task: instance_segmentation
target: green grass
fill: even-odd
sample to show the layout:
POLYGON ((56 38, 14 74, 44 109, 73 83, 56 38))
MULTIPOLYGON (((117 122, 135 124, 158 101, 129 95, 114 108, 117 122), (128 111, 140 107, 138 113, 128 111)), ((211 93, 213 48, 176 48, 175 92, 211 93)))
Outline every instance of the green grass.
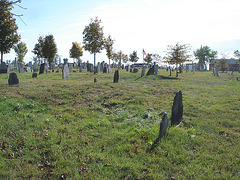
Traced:
POLYGON ((121 70, 119 83, 113 84, 113 74, 71 73, 69 79, 63 80, 61 73, 42 74, 33 80, 31 73, 17 74, 20 82, 17 86, 8 86, 8 74, 0 74, 0 179, 57 179, 64 177, 71 179, 169 179, 173 176, 177 179, 240 179, 240 81, 235 80, 240 74, 235 72, 234 75, 220 74, 220 77, 215 77, 208 72, 183 73, 177 78, 168 76, 169 72, 161 70, 157 76, 145 76, 140 79, 140 72, 135 74, 121 70), (171 108, 175 94, 178 90, 182 90, 184 111, 183 120, 179 127, 169 127, 167 134, 158 144, 154 143, 158 136, 162 112, 167 112, 170 119, 171 113, 171 108), (94 83, 94 78, 97 78, 97 83, 94 83))

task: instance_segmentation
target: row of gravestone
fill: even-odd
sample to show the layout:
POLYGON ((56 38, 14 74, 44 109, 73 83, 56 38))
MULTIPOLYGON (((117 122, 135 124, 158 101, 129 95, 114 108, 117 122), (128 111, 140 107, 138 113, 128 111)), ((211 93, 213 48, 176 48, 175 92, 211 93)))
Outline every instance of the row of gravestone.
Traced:
MULTIPOLYGON (((180 91, 178 91, 175 96, 172 108, 171 121, 171 126, 174 126, 179 125, 182 119, 183 113, 182 93, 181 91, 180 91)), ((161 139, 164 135, 165 137, 169 124, 169 119, 167 113, 165 112, 163 116, 162 120, 160 124, 160 128, 159 132, 158 139, 161 139)))
MULTIPOLYGON (((148 76, 149 75, 157 75, 158 73, 158 67, 159 69, 158 64, 157 66, 155 62, 154 65, 150 66, 150 67, 146 75, 148 76)), ((145 66, 143 66, 141 73, 141 77, 145 76, 146 71, 147 67, 145 66)), ((130 73, 136 73, 140 70, 139 69, 135 68, 132 69, 131 67, 130 69, 130 73)), ((127 71, 129 70, 129 66, 126 66, 126 71, 127 71)))

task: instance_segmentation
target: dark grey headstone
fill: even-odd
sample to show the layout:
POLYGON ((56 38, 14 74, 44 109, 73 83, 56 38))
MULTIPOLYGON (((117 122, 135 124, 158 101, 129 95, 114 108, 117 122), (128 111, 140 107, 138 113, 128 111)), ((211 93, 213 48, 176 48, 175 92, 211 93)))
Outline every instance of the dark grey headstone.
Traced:
POLYGON ((16 73, 12 72, 14 73, 10 73, 8 81, 8 84, 12 86, 12 85, 16 85, 19 84, 19 79, 17 77, 16 73))
POLYGON ((79 71, 80 72, 82 72, 82 66, 80 66, 79 71))
POLYGON ((146 75, 154 75, 154 66, 152 66, 148 71, 146 75))
POLYGON ((45 63, 42 63, 40 66, 39 74, 43 74, 44 73, 45 63))
POLYGON ((130 70, 130 73, 132 73, 132 67, 130 70))
POLYGON ((24 73, 23 64, 22 63, 18 63, 18 67, 17 65, 18 71, 20 73, 24 73))
POLYGON ((35 71, 32 75, 32 78, 36 78, 37 77, 37 73, 35 71))
POLYGON ((45 65, 44 69, 47 74, 48 72, 48 63, 45 63, 45 65))
POLYGON ((169 119, 167 113, 165 112, 163 116, 162 120, 160 124, 159 138, 162 138, 166 133, 168 127, 169 119))
POLYGON ((107 73, 107 68, 106 65, 103 69, 103 73, 107 73))
POLYGON ((173 105, 172 108, 171 125, 174 126, 174 125, 178 125, 181 121, 183 113, 182 95, 182 92, 180 91, 178 91, 175 96, 174 99, 173 105))
POLYGON ((145 74, 146 69, 145 65, 142 69, 141 76, 142 78, 145 74))
POLYGON ((38 72, 38 64, 35 62, 33 65, 33 72, 38 72))
POLYGON ((117 69, 114 74, 114 81, 112 82, 117 83, 118 83, 119 79, 119 71, 117 69))
POLYGON ((170 67, 170 76, 172 76, 172 69, 170 67))
POLYGON ((94 83, 98 82, 97 81, 97 78, 94 78, 94 83))
POLYGON ((7 66, 5 62, 2 62, 0 66, 0 74, 7 73, 7 66))
POLYGON ((69 69, 67 64, 63 66, 63 69, 62 78, 65 79, 69 78, 69 69))
POLYGON ((133 70, 133 73, 137 73, 138 71, 137 67, 136 69, 135 67, 133 70))

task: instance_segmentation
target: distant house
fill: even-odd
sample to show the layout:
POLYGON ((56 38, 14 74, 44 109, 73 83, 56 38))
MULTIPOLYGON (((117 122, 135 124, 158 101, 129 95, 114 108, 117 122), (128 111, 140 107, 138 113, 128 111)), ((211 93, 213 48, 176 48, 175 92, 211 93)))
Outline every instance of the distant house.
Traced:
MULTIPOLYGON (((228 64, 228 71, 239 71, 239 63, 240 65, 239 60, 232 58, 230 59, 226 59, 228 64)), ((209 70, 213 70, 212 69, 215 65, 216 64, 217 64, 219 60, 222 60, 220 59, 215 59, 213 63, 209 64, 209 70)))

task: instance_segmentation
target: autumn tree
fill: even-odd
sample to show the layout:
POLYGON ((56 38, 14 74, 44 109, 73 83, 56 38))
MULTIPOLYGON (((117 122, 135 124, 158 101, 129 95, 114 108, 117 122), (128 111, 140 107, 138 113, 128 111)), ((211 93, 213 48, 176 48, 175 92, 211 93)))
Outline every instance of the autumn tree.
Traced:
POLYGON ((189 61, 190 55, 188 54, 190 51, 190 46, 186 44, 180 45, 178 42, 175 46, 169 45, 168 47, 167 54, 165 58, 166 62, 170 64, 174 64, 178 65, 183 63, 187 61, 189 61))
POLYGON ((54 60, 54 58, 57 53, 57 48, 53 35, 47 35, 44 39, 44 44, 42 48, 42 53, 44 58, 47 59, 48 63, 51 64, 54 60))
POLYGON ((146 58, 145 56, 144 61, 148 63, 152 63, 153 57, 152 59, 152 54, 148 53, 147 52, 146 58))
POLYGON ((40 36, 38 39, 38 43, 36 43, 34 48, 32 52, 35 54, 40 61, 44 58, 43 54, 43 50, 44 42, 45 40, 43 36, 40 36))
POLYGON ((84 48, 85 50, 90 52, 90 54, 94 54, 94 75, 95 73, 96 57, 96 53, 100 53, 104 48, 104 40, 103 35, 104 37, 103 31, 103 27, 100 26, 101 20, 98 20, 97 16, 94 21, 92 18, 91 21, 89 25, 85 27, 84 31, 83 32, 83 40, 84 48))
POLYGON ((201 46, 199 50, 198 48, 195 52, 194 50, 194 56, 197 57, 195 58, 199 60, 199 64, 203 65, 205 68, 206 70, 206 62, 212 62, 216 57, 218 53, 216 52, 218 51, 214 51, 209 48, 211 47, 205 46, 201 46))
POLYGON ((156 62, 160 62, 161 60, 161 56, 158 54, 152 54, 153 61, 156 62))
POLYGON ((133 51, 129 56, 129 61, 132 62, 137 62, 139 58, 137 55, 137 51, 133 51))
POLYGON ((18 62, 24 63, 23 62, 24 56, 27 54, 28 50, 26 44, 23 42, 18 43, 15 47, 14 45, 14 49, 16 53, 18 58, 18 62))
POLYGON ((119 52, 115 53, 114 54, 113 59, 117 62, 118 62, 119 67, 121 67, 122 61, 125 63, 127 63, 128 59, 128 56, 127 55, 123 53, 124 52, 120 50, 119 52))
POLYGON ((114 40, 112 39, 110 35, 109 34, 108 38, 105 38, 104 41, 105 41, 104 46, 106 50, 107 54, 106 54, 109 60, 109 68, 110 66, 110 59, 112 59, 113 55, 113 48, 114 40))
POLYGON ((70 58, 79 59, 83 54, 83 49, 80 44, 76 42, 72 42, 72 48, 70 50, 70 58))
MULTIPOLYGON (((11 1, 5 0, 1 0, 0 3, 0 43, 1 61, 2 64, 3 60, 3 54, 9 53, 12 48, 13 48, 15 44, 17 44, 20 39, 20 35, 18 35, 17 31, 18 27, 16 24, 16 19, 13 18, 14 13, 11 13, 12 7, 13 9, 13 3, 15 3, 11 1)), ((16 3, 19 1, 14 2, 16 3)))

